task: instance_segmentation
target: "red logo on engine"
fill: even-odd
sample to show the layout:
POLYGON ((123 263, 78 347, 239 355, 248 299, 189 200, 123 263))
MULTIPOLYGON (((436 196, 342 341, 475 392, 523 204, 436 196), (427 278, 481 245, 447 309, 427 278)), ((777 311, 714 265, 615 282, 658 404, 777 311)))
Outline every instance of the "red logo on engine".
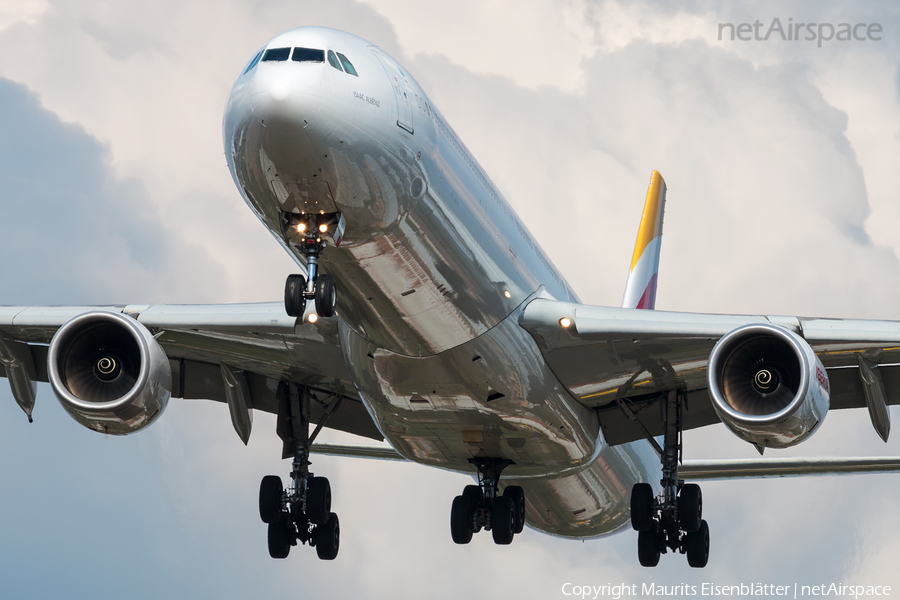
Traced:
POLYGON ((817 366, 816 369, 816 377, 818 381, 826 391, 826 392, 830 392, 828 379, 824 372, 817 366))

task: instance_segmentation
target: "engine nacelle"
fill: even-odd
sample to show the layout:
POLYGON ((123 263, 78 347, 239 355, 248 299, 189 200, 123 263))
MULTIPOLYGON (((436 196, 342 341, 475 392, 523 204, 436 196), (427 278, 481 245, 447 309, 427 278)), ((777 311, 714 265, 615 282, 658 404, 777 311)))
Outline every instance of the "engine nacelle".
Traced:
POLYGON ((95 431, 117 435, 127 435, 148 426, 161 415, 171 394, 171 369, 166 354, 148 330, 135 319, 120 313, 96 311, 82 314, 65 323, 54 335, 48 350, 48 373, 51 386, 65 409, 76 421, 95 431))
POLYGON ((714 407, 722 422, 737 436, 759 447, 784 448, 798 444, 813 434, 825 418, 830 405, 830 388, 826 370, 808 343, 798 335, 783 327, 770 324, 752 324, 737 328, 720 339, 710 354, 707 373, 709 392, 714 407))

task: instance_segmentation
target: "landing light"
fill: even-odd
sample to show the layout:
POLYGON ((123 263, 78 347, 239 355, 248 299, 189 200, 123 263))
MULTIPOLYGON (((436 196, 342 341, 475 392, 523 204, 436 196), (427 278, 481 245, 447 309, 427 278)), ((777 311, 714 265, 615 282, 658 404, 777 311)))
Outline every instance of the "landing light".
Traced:
POLYGON ((306 224, 301 222, 296 227, 297 231, 302 233, 303 232, 306 230, 306 224))
POLYGON ((327 232, 328 228, 328 225, 326 224, 321 224, 318 229, 319 229, 319 231, 323 233, 327 232))
POLYGON ((563 317, 559 319, 559 323, 563 328, 567 328, 571 326, 572 322, 568 317, 563 317))
POLYGON ((507 299, 511 298, 511 294, 507 289, 505 292, 504 290, 504 295, 507 299))
POLYGON ((313 312, 308 315, 308 319, 309 323, 314 323, 318 320, 318 316, 317 314, 313 312))

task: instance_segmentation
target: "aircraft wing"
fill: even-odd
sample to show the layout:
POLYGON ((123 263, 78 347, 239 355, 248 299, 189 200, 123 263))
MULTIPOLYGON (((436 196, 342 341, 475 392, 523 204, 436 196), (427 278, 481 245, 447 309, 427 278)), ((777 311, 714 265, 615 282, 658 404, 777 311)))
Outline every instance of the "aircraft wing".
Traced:
MULTIPOLYGON (((132 316, 152 333, 168 357, 172 372, 172 396, 176 398, 213 400, 227 403, 225 371, 242 371, 247 384, 251 408, 277 414, 276 387, 281 380, 305 385, 316 391, 320 399, 342 396, 342 400, 327 421, 327 427, 378 440, 383 439, 360 400, 344 363, 339 341, 337 319, 320 319, 315 323, 287 316, 281 303, 209 305, 139 305, 96 307, 0 307, 0 374, 10 380, 14 396, 29 416, 27 380, 48 382, 47 361, 48 345, 57 329, 73 317, 94 310, 119 312, 132 316)), ((311 407, 311 421, 318 422, 326 410, 326 404, 314 402, 311 407)))
POLYGON ((740 326, 755 323, 780 325, 803 337, 826 367, 831 389, 831 409, 869 408, 875 426, 878 417, 878 395, 883 404, 900 404, 900 322, 683 313, 591 306, 536 298, 527 306, 520 317, 520 323, 535 339, 548 363, 562 383, 582 403, 596 410, 608 444, 615 445, 662 434, 663 422, 659 402, 662 392, 677 389, 687 390, 687 402, 682 415, 684 430, 720 422, 707 391, 706 365, 709 355, 719 338, 740 326), (562 317, 571 320, 568 328, 559 324, 562 317), (882 383, 878 387, 872 384, 873 374, 882 383))

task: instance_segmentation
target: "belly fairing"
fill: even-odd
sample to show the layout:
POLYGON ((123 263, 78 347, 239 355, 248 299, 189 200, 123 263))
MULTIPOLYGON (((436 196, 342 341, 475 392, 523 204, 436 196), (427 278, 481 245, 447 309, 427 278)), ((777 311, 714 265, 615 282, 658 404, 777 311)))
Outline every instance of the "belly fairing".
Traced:
POLYGON ((642 441, 610 448, 604 443, 595 414, 570 397, 546 365, 532 338, 517 324, 518 311, 485 334, 461 346, 434 356, 414 359, 377 348, 343 324, 341 334, 346 363, 359 393, 383 435, 399 453, 413 461, 451 470, 476 473, 468 459, 481 456, 510 459, 514 462, 504 470, 500 486, 521 485, 526 494, 528 526, 561 537, 593 537, 611 534, 628 525, 630 489, 636 481, 648 481, 658 487, 658 459, 648 444, 642 441))
POLYGON ((398 452, 417 462, 459 471, 475 472, 468 459, 481 456, 507 458, 515 462, 503 473, 518 477, 531 477, 576 472, 593 461, 604 445, 596 414, 573 399, 550 371, 534 341, 517 323, 517 311, 486 333, 462 345, 434 356, 419 358, 408 357, 378 348, 345 326, 341 328, 342 344, 347 364, 359 392, 380 430, 398 452))

